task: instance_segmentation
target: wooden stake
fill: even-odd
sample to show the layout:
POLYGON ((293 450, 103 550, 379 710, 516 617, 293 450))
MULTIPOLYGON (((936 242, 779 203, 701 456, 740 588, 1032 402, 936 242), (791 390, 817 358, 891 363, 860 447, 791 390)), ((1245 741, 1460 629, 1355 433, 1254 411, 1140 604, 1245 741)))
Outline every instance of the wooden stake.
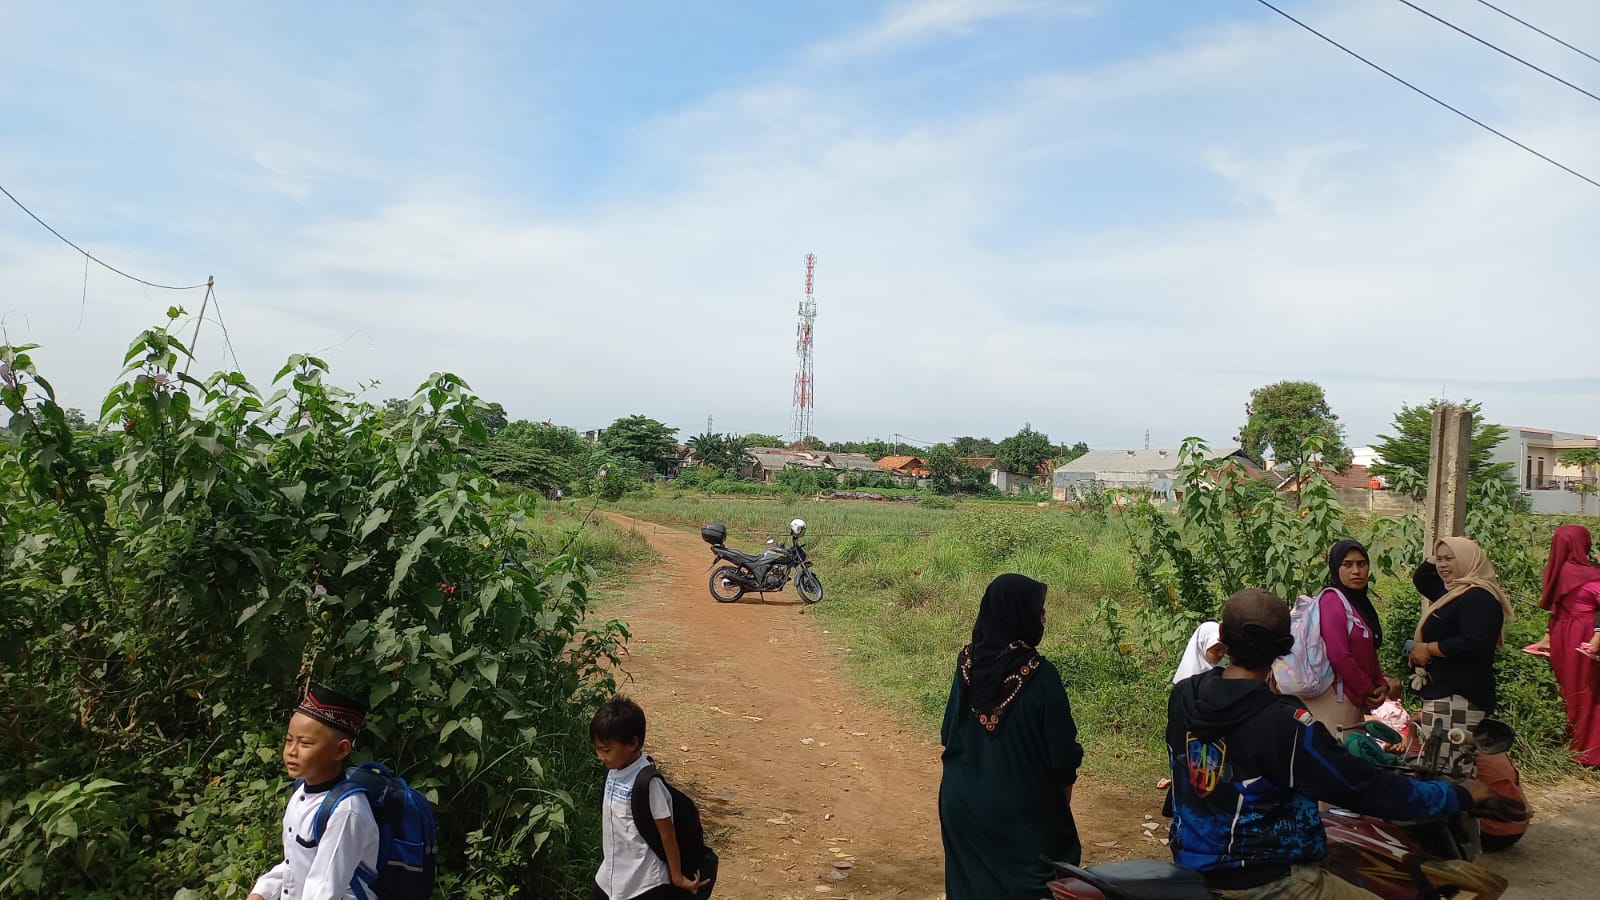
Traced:
POLYGON ((203 297, 202 305, 189 346, 189 356, 185 363, 182 375, 187 376, 196 351, 199 331, 206 312, 214 283, 214 276, 208 276, 205 293, 203 297))

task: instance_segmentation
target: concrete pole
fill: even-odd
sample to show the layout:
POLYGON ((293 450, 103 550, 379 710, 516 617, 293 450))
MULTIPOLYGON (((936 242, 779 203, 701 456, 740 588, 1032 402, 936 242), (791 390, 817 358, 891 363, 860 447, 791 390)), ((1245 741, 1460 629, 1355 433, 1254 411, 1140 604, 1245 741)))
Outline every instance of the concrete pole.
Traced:
POLYGON ((1428 478, 1429 483, 1424 515, 1424 556, 1432 556, 1437 540, 1442 537, 1461 536, 1465 529, 1472 430, 1472 417, 1468 410, 1459 406, 1444 405, 1434 409, 1428 478))

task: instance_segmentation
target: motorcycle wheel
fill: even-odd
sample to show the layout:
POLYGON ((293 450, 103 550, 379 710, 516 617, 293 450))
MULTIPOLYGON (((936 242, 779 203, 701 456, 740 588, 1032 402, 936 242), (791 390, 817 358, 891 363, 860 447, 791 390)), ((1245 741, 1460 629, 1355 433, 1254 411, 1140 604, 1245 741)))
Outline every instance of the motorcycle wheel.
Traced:
POLYGON ((823 598, 823 587, 819 578, 808 569, 802 571, 796 579, 795 584, 796 590, 802 600, 809 604, 820 602, 823 598))
POLYGON ((737 568, 730 566, 722 566, 712 572, 709 583, 709 590, 714 599, 722 603, 733 603, 741 599, 745 592, 745 588, 736 581, 738 574, 737 568))

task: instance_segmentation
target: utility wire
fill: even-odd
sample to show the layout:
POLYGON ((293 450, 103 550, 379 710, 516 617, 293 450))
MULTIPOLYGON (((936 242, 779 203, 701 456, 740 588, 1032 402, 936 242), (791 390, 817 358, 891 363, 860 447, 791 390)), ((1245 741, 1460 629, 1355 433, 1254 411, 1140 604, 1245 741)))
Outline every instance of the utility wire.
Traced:
POLYGON ((1544 154, 1489 125, 1404 79, 1284 11, 1267 0, 1255 0, 1260 4, 1391 79, 1485 130, 1596 188, 1600 188, 1600 182, 1544 154))
POLYGON ((1485 0, 1476 0, 1482 5, 1502 15, 1595 62, 1600 63, 1600 58, 1593 55, 1573 45, 1551 33, 1540 28, 1485 0))
POLYGON ((1581 87, 1456 25, 1408 0, 1396 0, 1400 3, 1443 25, 1481 44, 1522 65, 1570 88, 1596 101, 1600 101, 1600 96, 1581 87))
POLYGON ((64 243, 101 266, 119 275, 149 287, 167 290, 192 290, 206 287, 206 282, 184 286, 169 285, 156 283, 140 278, 109 264, 90 253, 66 237, 34 213, 4 187, 0 184, 0 193, 4 193, 6 197, 35 221, 64 243))
POLYGON ((213 286, 211 297, 218 323, 222 331, 226 347, 234 365, 234 371, 238 372, 242 371, 241 367, 233 347, 227 327, 223 321, 218 298, 213 286))

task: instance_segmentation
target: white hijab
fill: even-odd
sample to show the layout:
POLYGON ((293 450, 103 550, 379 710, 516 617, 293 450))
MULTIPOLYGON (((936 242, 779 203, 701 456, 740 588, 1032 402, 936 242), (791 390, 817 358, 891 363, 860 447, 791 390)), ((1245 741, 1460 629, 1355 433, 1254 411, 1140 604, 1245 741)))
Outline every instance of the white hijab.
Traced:
POLYGON ((1172 679, 1173 685, 1210 670, 1215 667, 1206 659, 1205 652, 1220 641, 1220 625, 1213 621, 1206 621, 1197 627, 1187 644, 1180 664, 1172 679))

